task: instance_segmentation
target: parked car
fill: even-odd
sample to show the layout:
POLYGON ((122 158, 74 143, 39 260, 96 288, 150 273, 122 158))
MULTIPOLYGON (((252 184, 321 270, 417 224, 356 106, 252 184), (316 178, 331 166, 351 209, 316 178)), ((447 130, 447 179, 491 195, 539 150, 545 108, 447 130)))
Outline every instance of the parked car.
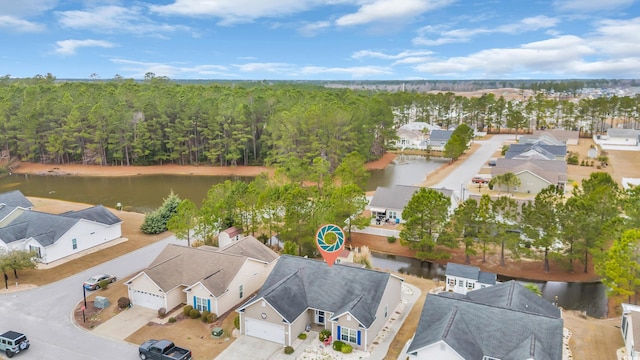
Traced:
POLYGON ((488 160, 488 165, 491 166, 496 166, 497 164, 495 160, 490 160, 489 162, 488 160))
POLYGON ((487 179, 482 177, 476 176, 471 179, 471 181, 472 183, 477 184, 485 184, 489 183, 489 179, 487 179))
POLYGON ((30 347, 30 343, 26 336, 22 333, 14 331, 7 331, 0 336, 0 351, 3 351, 8 358, 12 358, 16 354, 22 351, 26 350, 30 347))
POLYGON ((139 348, 139 355, 141 360, 188 360, 192 359, 192 354, 190 350, 179 347, 169 340, 155 340, 151 339, 143 343, 139 348))
POLYGON ((108 274, 98 274, 100 275, 95 275, 90 278, 83 283, 83 287, 86 289, 91 290, 95 290, 100 288, 100 287, 99 283, 104 280, 108 280, 110 283, 114 283, 117 279, 116 276, 108 274))

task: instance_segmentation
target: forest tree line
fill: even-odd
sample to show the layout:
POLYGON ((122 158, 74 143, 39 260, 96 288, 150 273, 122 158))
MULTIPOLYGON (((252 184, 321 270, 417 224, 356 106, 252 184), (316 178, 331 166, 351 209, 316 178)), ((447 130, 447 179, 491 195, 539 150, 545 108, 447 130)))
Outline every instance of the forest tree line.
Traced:
POLYGON ((281 165, 293 158, 310 164, 317 156, 328 160, 334 170, 347 154, 356 151, 368 161, 380 158, 394 139, 397 127, 412 121, 420 121, 448 128, 464 123, 477 130, 498 131, 502 129, 525 130, 553 128, 580 130, 586 134, 601 132, 612 126, 640 127, 640 96, 569 99, 557 99, 541 91, 526 99, 509 100, 489 94, 471 98, 450 93, 377 92, 325 88, 319 85, 273 84, 223 84, 187 85, 152 77, 142 82, 123 79, 100 82, 58 82, 53 75, 20 81, 0 78, 0 147, 4 154, 23 161, 57 164, 74 163, 105 165, 146 165, 171 163, 185 165, 208 164, 225 166, 234 165, 281 165))

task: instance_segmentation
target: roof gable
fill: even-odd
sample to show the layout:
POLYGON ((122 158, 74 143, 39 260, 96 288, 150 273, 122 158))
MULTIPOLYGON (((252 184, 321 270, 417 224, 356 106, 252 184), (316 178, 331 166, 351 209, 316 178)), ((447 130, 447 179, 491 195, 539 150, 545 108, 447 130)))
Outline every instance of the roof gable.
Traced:
POLYGON ((514 281, 473 291, 464 296, 445 293, 427 296, 414 338, 408 350, 411 354, 440 340, 444 341, 453 349, 467 359, 481 359, 484 355, 506 360, 519 360, 531 357, 521 357, 519 355, 535 353, 535 359, 560 359, 562 355, 563 321, 557 308, 514 281), (538 299, 543 301, 556 310, 545 309, 537 312, 544 306, 538 305, 538 299), (530 308, 519 306, 526 303, 535 305, 530 308), (477 302, 481 298, 485 302, 477 302))
POLYGON ((238 241, 231 243, 225 247, 218 250, 218 251, 226 253, 244 256, 269 263, 277 259, 279 255, 254 237, 249 235, 238 241))
POLYGON ((101 205, 97 205, 92 207, 76 211, 70 211, 60 214, 60 216, 63 216, 76 219, 83 219, 96 222, 101 224, 110 225, 114 225, 123 221, 115 215, 110 211, 101 205))
POLYGON ((368 328, 375 319, 375 315, 391 275, 383 272, 338 264, 329 267, 323 261, 298 257, 282 255, 262 287, 255 299, 264 299, 289 322, 293 322, 300 314, 308 308, 319 309, 337 314, 348 312, 354 316, 363 326, 368 328), (348 286, 336 286, 336 279, 343 279, 348 282, 348 286))
POLYGON ((189 247, 169 243, 144 272, 166 292, 180 285, 190 286, 198 282, 202 283, 214 296, 218 296, 225 292, 231 282, 248 258, 243 256, 189 247))
POLYGON ((0 239, 6 243, 30 238, 34 239, 44 246, 48 246, 54 243, 76 224, 81 219, 74 219, 62 216, 34 211, 27 211, 25 210, 8 224, 0 229, 0 239))
POLYGON ((0 204, 15 206, 26 208, 32 208, 33 204, 26 198, 20 190, 15 190, 7 192, 3 193, 0 193, 0 204))
MULTIPOLYGON (((375 192, 369 205, 371 207, 400 210, 404 209, 413 196, 421 187, 405 185, 395 185, 391 187, 377 187, 375 192)), ((442 189, 432 188, 432 189, 441 193, 447 198, 451 198, 453 194, 452 190, 441 188, 442 189)))

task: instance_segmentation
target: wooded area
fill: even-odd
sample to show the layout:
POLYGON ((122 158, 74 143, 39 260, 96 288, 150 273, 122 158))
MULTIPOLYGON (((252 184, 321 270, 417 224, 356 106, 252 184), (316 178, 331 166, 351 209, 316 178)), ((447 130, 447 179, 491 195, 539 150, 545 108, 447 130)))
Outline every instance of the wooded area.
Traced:
POLYGON ((447 128, 463 123, 479 130, 562 128, 580 130, 584 133, 602 132, 614 125, 638 126, 640 119, 640 96, 626 97, 571 98, 571 93, 561 97, 544 92, 542 83, 528 84, 541 90, 527 99, 507 100, 490 93, 477 97, 460 96, 450 92, 433 94, 326 88, 321 84, 303 84, 249 82, 238 85, 231 83, 185 84, 150 76, 143 82, 118 78, 110 81, 88 82, 57 81, 52 75, 30 79, 0 78, 0 149, 14 159, 53 164, 144 165, 174 163, 184 165, 208 164, 225 166, 234 165, 281 165, 295 159, 311 164, 317 156, 327 160, 334 169, 348 153, 355 151, 369 161, 379 158, 395 135, 395 128, 411 121, 421 121, 447 128))

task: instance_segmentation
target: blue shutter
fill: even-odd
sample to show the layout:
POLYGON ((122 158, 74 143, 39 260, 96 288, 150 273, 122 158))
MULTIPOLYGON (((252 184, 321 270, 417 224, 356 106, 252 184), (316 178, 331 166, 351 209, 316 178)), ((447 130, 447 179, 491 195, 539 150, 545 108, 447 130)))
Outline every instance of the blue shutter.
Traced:
POLYGON ((196 296, 193 296, 193 308, 196 309, 197 307, 196 296))
POLYGON ((211 311, 211 303, 210 299, 207 299, 207 309, 210 313, 211 311))
POLYGON ((357 345, 361 345, 361 331, 357 331, 357 345))
POLYGON ((337 326, 337 337, 336 341, 337 340, 341 341, 341 327, 339 326, 337 326))

